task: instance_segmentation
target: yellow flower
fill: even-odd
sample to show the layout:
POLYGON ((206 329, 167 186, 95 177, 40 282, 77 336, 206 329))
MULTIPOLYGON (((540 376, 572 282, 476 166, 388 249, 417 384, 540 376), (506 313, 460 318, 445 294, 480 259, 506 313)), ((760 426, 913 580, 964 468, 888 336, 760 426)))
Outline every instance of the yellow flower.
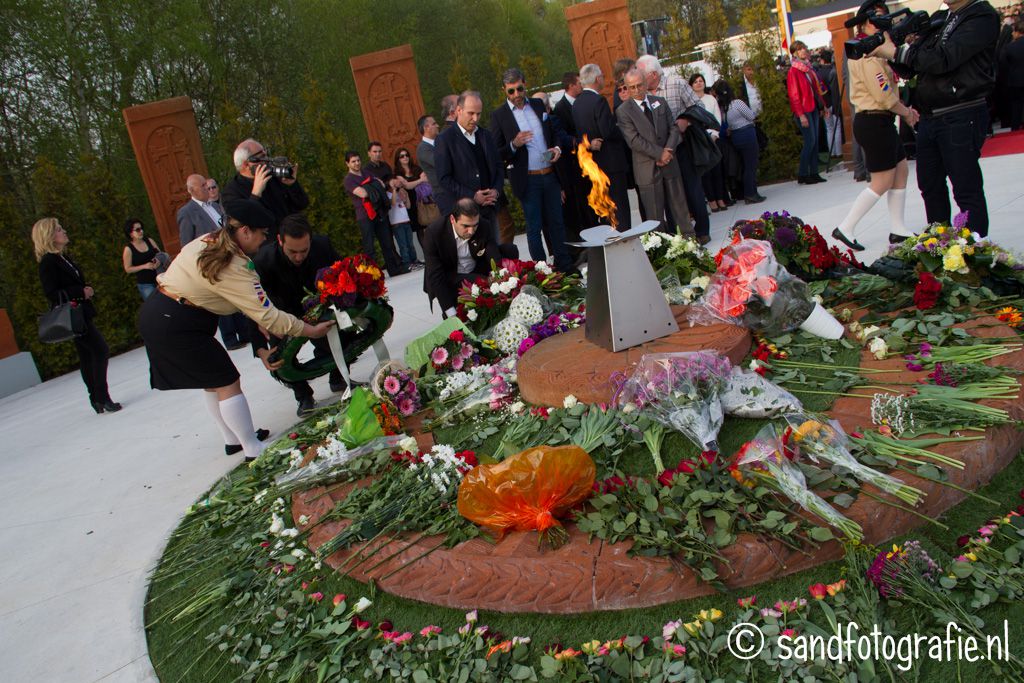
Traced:
POLYGON ((716 621, 722 618, 723 614, 722 611, 714 608, 710 610, 701 610, 697 616, 700 621, 716 621))
POLYGON ((928 239, 923 243, 927 246, 931 246, 939 244, 938 243, 938 239, 933 237, 928 239))
POLYGON ((697 636, 700 631, 701 623, 700 621, 694 621, 692 622, 685 623, 681 625, 687 633, 692 636, 697 636))
POLYGON ((971 232, 969 229, 965 228, 961 230, 961 237, 962 237, 966 238, 971 236, 971 232))
POLYGON ((944 226, 938 226, 936 229, 936 233, 941 235, 945 233, 946 229, 944 226))
POLYGON ((964 248, 964 253, 967 255, 973 255, 975 251, 974 247, 972 246, 968 246, 964 248))
POLYGON ((600 641, 595 639, 589 642, 582 644, 581 647, 582 652, 589 654, 594 654, 598 649, 601 645, 600 641))
POLYGON ((807 420, 800 425, 794 432, 794 436, 797 441, 803 440, 809 436, 816 436, 823 425, 820 422, 812 420, 807 420))
POLYGON ((973 562, 977 561, 977 557, 974 552, 969 552, 964 555, 967 559, 973 562))
POLYGON ((943 266, 946 271, 957 271, 966 267, 961 247, 957 244, 953 244, 947 251, 943 259, 943 266))

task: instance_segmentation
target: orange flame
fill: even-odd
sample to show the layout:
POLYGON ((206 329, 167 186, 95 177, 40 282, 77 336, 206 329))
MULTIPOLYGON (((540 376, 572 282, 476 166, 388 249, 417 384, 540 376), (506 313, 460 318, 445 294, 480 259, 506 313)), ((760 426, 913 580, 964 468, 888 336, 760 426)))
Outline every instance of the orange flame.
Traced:
POLYGON ((583 175, 591 181, 591 188, 588 198, 588 204, 595 214, 608 220, 613 228, 617 229, 616 210, 616 205, 611 199, 609 193, 610 180, 600 168, 594 159, 590 151, 588 138, 585 134, 582 141, 577 149, 577 156, 583 175))

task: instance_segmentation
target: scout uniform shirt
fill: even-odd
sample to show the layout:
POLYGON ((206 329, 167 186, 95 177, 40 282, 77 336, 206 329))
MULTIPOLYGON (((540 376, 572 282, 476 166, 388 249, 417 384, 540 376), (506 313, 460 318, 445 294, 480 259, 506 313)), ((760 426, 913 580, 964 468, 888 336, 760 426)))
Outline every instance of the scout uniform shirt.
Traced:
POLYGON ((894 72, 884 59, 876 57, 865 57, 859 60, 849 60, 848 65, 850 76, 850 101, 857 111, 892 111, 900 100, 894 72))
POLYGON ((221 273, 217 282, 213 284, 201 274, 197 265, 197 257, 209 244, 203 237, 184 245, 165 273, 157 276, 158 283, 172 299, 185 298, 189 303, 218 315, 229 315, 240 311, 276 337, 300 336, 304 328, 303 321, 275 307, 264 290, 250 260, 239 252, 221 273))

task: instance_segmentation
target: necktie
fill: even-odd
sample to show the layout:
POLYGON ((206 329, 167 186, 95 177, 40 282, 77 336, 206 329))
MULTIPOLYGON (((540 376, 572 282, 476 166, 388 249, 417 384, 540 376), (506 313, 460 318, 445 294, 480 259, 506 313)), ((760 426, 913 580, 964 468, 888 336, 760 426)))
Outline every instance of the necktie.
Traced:
POLYGON ((656 127, 654 120, 653 113, 647 101, 645 99, 642 106, 644 114, 652 126, 652 128, 656 127))

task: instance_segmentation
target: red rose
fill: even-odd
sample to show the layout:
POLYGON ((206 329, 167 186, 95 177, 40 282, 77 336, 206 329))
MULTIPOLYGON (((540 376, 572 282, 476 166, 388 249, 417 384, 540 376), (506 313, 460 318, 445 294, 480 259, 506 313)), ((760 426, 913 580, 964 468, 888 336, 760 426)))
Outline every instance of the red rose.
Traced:
POLYGON ((459 329, 455 329, 457 330, 453 330, 449 336, 449 339, 456 342, 463 342, 465 338, 463 331, 459 329))
POLYGON ((920 310, 927 310, 932 308, 936 305, 942 289, 942 284, 930 272, 924 272, 919 275, 919 280, 915 288, 913 299, 915 306, 920 310))

